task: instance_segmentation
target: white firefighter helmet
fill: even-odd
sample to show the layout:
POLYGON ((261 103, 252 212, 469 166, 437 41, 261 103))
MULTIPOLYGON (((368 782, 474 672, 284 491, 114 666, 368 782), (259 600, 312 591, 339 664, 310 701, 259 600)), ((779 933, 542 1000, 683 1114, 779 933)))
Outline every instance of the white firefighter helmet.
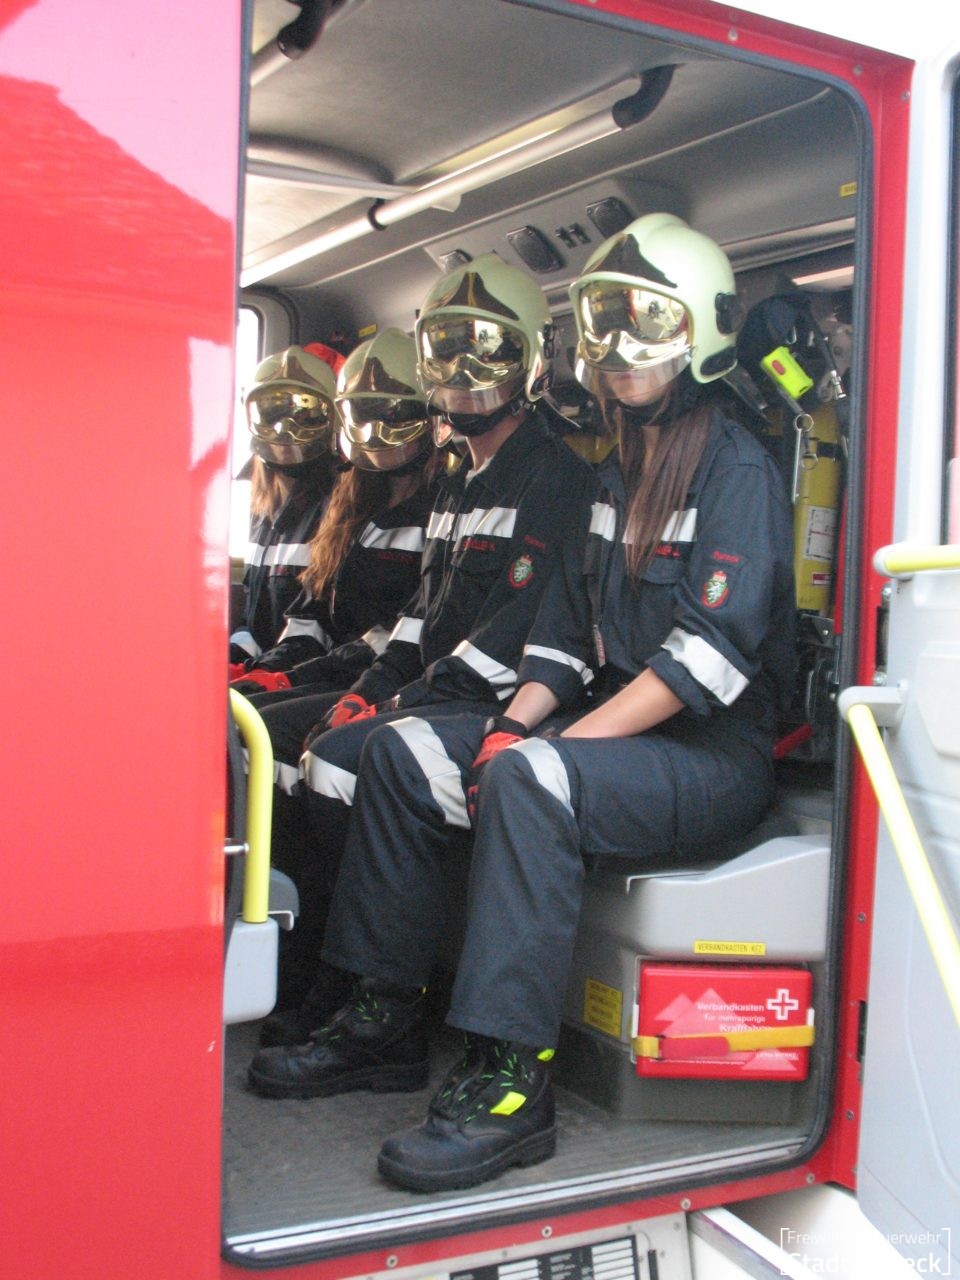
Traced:
POLYGON ((412 337, 395 328, 387 328, 356 348, 344 363, 338 379, 336 401, 341 423, 340 450, 350 462, 364 470, 387 471, 399 469, 416 459, 433 447, 426 402, 417 384, 416 344, 412 337))
POLYGON ((579 338, 574 371, 581 384, 600 399, 614 399, 629 405, 648 403, 686 367, 698 383, 708 383, 731 371, 736 364, 735 334, 744 314, 736 296, 733 272, 725 253, 715 242, 670 213, 655 213, 639 218, 597 248, 570 289, 579 338))
POLYGON ((253 452, 265 462, 277 466, 297 466, 333 450, 336 415, 334 404, 336 383, 333 371, 328 363, 297 345, 264 358, 255 371, 255 383, 244 399, 253 452))
POLYGON ((552 328, 547 301, 535 281, 491 252, 455 268, 437 281, 426 298, 415 326, 420 384, 430 406, 469 430, 472 420, 487 417, 518 400, 535 401, 545 391, 552 352, 552 328))

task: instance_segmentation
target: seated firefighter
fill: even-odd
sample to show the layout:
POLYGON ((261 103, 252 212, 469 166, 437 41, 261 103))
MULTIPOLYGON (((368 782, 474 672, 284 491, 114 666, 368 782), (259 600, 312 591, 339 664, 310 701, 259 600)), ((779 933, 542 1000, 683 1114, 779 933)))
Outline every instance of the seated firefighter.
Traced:
POLYGON ((475 821, 466 931, 446 1021, 464 1034, 464 1051, 430 1103, 424 1123, 385 1141, 378 1160, 381 1175, 406 1188, 431 1191, 472 1186, 510 1167, 543 1161, 555 1150, 554 1104, 549 1075, 580 906, 584 853, 692 861, 711 854, 717 837, 746 832, 760 819, 773 794, 772 751, 780 698, 791 689, 793 601, 791 515, 774 462, 738 423, 718 380, 733 367, 739 310, 731 268, 720 247, 670 214, 644 216, 598 248, 570 290, 578 328, 576 376, 602 404, 617 441, 587 502, 573 508, 561 567, 551 580, 504 715, 400 720, 369 733, 355 786, 354 810, 325 936, 324 959, 358 977, 352 996, 303 1045, 260 1050, 248 1070, 252 1088, 272 1098, 326 1096, 357 1089, 414 1091, 428 1082, 424 989, 443 928, 442 878, 452 833, 475 821))
POLYGON ((256 369, 253 386, 244 399, 252 447, 251 527, 244 571, 242 615, 229 641, 229 674, 232 679, 276 641, 284 625, 284 614, 298 594, 298 578, 307 563, 308 546, 326 510, 337 476, 334 440, 336 372, 343 364, 343 356, 323 344, 313 343, 306 347, 292 346, 265 358, 256 369))

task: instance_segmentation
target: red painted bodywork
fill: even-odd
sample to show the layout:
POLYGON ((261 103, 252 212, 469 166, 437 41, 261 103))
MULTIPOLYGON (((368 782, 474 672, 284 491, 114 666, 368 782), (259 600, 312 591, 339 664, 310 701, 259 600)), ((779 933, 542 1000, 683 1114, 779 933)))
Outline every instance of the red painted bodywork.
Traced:
MULTIPOLYGON (((51 1280, 201 1279, 238 1273, 219 1259, 224 665, 227 591, 227 441, 232 410, 242 21, 240 0, 8 3, 0 9, 0 225, 5 246, 2 295, 3 423, 9 472, 2 505, 8 683, 3 751, 6 906, 0 939, 5 1041, 0 1251, 7 1274, 51 1280)), ((868 564, 869 551, 890 539, 901 292, 909 64, 709 3, 663 4, 602 0, 588 6, 826 72, 858 94, 872 133, 873 252, 868 397, 868 482, 861 596, 847 605, 872 618, 881 586, 868 564)), ((858 1116, 857 1009, 866 992, 876 814, 858 773, 851 817, 840 1050, 833 1125, 807 1166, 769 1176, 571 1215, 550 1224, 558 1235, 800 1186, 808 1179, 852 1181, 858 1116)), ((507 1244, 543 1244, 541 1221, 394 1250, 399 1267, 507 1244)), ((383 1270, 385 1252, 288 1269, 289 1277, 330 1277, 383 1270)), ((872 674, 871 625, 863 628, 860 676, 872 674)))

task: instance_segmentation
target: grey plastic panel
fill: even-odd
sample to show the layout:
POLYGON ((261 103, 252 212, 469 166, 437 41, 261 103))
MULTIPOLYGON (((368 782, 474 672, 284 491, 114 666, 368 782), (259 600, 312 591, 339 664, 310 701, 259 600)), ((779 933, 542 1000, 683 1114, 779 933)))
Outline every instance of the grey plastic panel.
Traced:
POLYGON ((278 943, 278 926, 273 918, 261 923, 248 923, 237 919, 231 934, 226 960, 224 975, 223 1020, 228 1025, 262 1018, 272 1010, 276 1002, 278 943))
POLYGON ((632 908, 626 915, 644 954, 656 956, 692 956, 697 939, 763 943, 765 962, 821 960, 825 954, 830 842, 818 836, 792 836, 773 839, 742 855, 701 874, 627 877, 623 888, 632 908))

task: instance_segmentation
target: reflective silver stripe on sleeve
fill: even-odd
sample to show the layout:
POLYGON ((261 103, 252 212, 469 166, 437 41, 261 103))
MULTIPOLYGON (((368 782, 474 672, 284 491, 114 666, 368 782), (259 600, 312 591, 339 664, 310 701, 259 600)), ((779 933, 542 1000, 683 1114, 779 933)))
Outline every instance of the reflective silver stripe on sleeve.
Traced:
MULTIPOLYGON (((674 511, 669 518, 660 538, 660 543, 692 542, 695 537, 698 511, 695 507, 681 511, 674 511)), ((625 545, 633 545, 633 538, 625 529, 623 539, 625 545)))
POLYGON ((463 640, 453 649, 453 656, 458 657, 492 686, 501 700, 511 695, 515 689, 518 673, 491 658, 469 642, 463 640))
POLYGON ((478 508, 463 514, 457 518, 454 536, 455 541, 479 533, 489 536, 507 538, 512 537, 515 525, 517 512, 515 508, 492 507, 488 509, 478 508))
POLYGON ((441 741, 428 721, 417 717, 407 717, 390 723, 388 727, 399 734, 414 757, 444 818, 446 825, 464 829, 470 826, 460 771, 445 750, 441 741))
POLYGON ((559 753, 545 739, 532 738, 510 745, 506 750, 519 752, 528 763, 541 787, 562 804, 571 817, 575 817, 571 796, 569 778, 559 753))
POLYGON ((296 636, 307 636, 315 639, 327 650, 333 646, 333 641, 329 634, 315 620, 304 618, 289 617, 280 636, 278 642, 296 636))
POLYGON ((342 802, 347 805, 353 804, 357 779, 355 775, 315 755, 307 750, 301 757, 299 773, 310 789, 316 793, 342 802))
POLYGON ((678 628, 674 628, 661 646, 679 663, 684 666, 695 680, 713 693, 725 705, 733 704, 750 682, 740 671, 702 637, 692 635, 678 628))
POLYGON ((261 563, 271 566, 295 566, 306 567, 310 561, 310 543, 279 543, 267 548, 261 563))
POLYGON ((423 621, 412 617, 402 616, 398 620, 391 633, 389 639, 402 641, 413 644, 419 644, 423 621))
POLYGON ((585 685, 591 683, 594 674, 586 663, 562 651, 547 647, 534 645, 527 645, 524 649, 524 656, 542 658, 571 668, 578 674, 585 685))
POLYGON ((681 511, 675 511, 668 520, 661 537, 661 542, 692 542, 695 538, 698 511, 695 507, 681 511))
POLYGON ((589 532, 600 536, 608 541, 614 541, 616 520, 615 510, 611 505, 602 503, 593 503, 592 507, 590 527, 589 532))
POLYGON ((378 657, 384 650, 390 638, 390 634, 384 627, 377 625, 372 628, 361 637, 361 640, 369 646, 378 657))
POLYGON ((289 795, 293 793, 300 780, 300 771, 296 766, 274 760, 274 781, 279 789, 289 795))
POLYGON ((420 553, 423 549, 425 538, 422 526, 407 526, 383 529, 371 521, 364 530, 359 541, 363 547, 380 550, 402 550, 420 553))
POLYGON ((244 561, 247 566, 255 567, 259 566, 263 558, 264 552, 264 546, 256 542, 250 541, 247 545, 244 561))

